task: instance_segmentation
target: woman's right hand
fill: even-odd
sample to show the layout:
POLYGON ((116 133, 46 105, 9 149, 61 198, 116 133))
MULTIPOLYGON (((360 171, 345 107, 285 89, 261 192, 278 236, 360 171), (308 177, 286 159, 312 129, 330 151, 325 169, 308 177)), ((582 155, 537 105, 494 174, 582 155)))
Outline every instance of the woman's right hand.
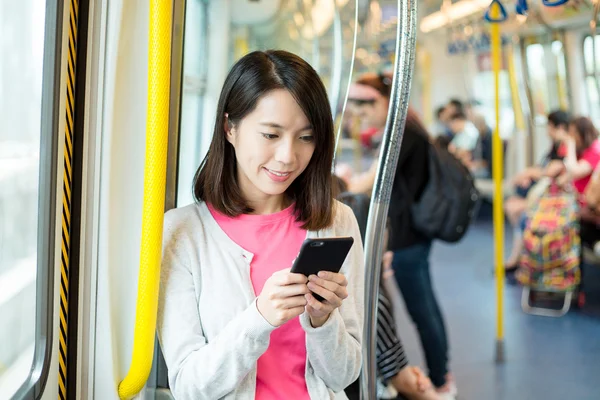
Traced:
POLYGON ((545 175, 551 178, 555 178, 559 176, 564 170, 564 163, 560 160, 554 160, 549 163, 544 172, 544 176, 545 175))
POLYGON ((307 302, 305 295, 310 292, 307 286, 308 278, 302 274, 291 273, 289 268, 274 273, 265 283, 264 287, 257 300, 257 308, 261 315, 273 326, 278 327, 284 324, 290 320, 300 315, 305 311, 305 307, 307 302))

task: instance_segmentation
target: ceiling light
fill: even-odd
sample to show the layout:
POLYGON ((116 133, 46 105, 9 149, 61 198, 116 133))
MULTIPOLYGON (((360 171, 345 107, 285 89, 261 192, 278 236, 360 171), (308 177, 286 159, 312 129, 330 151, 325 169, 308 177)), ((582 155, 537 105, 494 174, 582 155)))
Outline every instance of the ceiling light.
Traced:
POLYGON ((482 11, 488 8, 490 4, 490 0, 463 0, 450 5, 446 5, 442 10, 431 14, 423 18, 420 27, 421 31, 426 33, 441 28, 458 20, 465 18, 482 11))

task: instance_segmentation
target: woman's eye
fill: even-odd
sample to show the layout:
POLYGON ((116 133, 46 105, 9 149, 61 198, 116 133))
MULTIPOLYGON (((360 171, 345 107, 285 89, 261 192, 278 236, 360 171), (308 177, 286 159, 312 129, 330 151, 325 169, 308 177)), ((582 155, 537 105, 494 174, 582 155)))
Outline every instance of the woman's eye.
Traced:
POLYGON ((314 136, 310 135, 306 135, 308 136, 302 136, 300 139, 305 142, 309 143, 314 141, 314 136))
POLYGON ((262 136, 267 139, 270 140, 276 139, 278 136, 275 134, 262 133, 262 136))

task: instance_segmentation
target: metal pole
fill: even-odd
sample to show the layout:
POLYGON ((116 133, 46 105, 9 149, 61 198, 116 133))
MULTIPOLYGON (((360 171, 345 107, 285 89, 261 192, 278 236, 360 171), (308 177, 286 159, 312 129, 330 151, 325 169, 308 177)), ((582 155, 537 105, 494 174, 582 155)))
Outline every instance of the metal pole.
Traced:
MULTIPOLYGON (((341 88, 343 61, 343 47, 344 45, 341 19, 339 7, 338 7, 336 2, 334 2, 335 11, 333 23, 333 46, 332 67, 329 94, 331 105, 331 110, 334 121, 338 118, 337 111, 341 88)), ((349 80, 351 80, 351 76, 349 76, 349 80)), ((340 119, 340 126, 341 124, 341 117, 340 119)))
POLYGON ((363 339, 363 368, 361 374, 361 399, 366 400, 376 399, 376 355, 377 300, 379 292, 382 252, 382 238, 388 211, 393 180, 395 173, 403 135, 409 100, 416 48, 417 22, 417 0, 398 0, 398 22, 396 34, 396 55, 392 88, 387 119, 369 213, 365 243, 365 301, 365 321, 363 339))
MULTIPOLYGON (((356 52, 358 31, 359 27, 358 22, 359 0, 355 0, 354 27, 353 42, 351 58, 349 71, 348 82, 346 89, 343 106, 341 112, 340 121, 337 132, 336 136, 334 152, 334 156, 332 164, 332 174, 335 170, 335 166, 337 162, 338 149, 340 138, 342 134, 343 124, 343 118, 345 114, 348 101, 348 94, 350 87, 352 83, 352 78, 354 67, 354 63, 356 52)), ((337 42, 337 33, 336 36, 336 45, 340 43, 337 42)), ((337 13, 340 13, 336 6, 337 13)), ((338 105, 332 105, 332 107, 336 107, 338 105)), ((343 48, 339 50, 343 52, 343 48)), ((340 81, 341 84, 341 78, 340 81)))
MULTIPOLYGON (((503 176, 503 148, 499 130, 500 128, 500 109, 499 78, 502 62, 502 49, 500 25, 498 22, 494 22, 491 26, 492 56, 494 76, 495 100, 495 127, 493 135, 493 153, 492 157, 493 163, 494 197, 493 205, 496 272, 497 314, 497 331, 496 354, 496 362, 500 363, 504 362, 504 317, 503 313, 504 275, 504 225, 503 202, 502 184, 503 176)), ((496 7, 491 10, 492 16, 497 17, 500 12, 496 7)))

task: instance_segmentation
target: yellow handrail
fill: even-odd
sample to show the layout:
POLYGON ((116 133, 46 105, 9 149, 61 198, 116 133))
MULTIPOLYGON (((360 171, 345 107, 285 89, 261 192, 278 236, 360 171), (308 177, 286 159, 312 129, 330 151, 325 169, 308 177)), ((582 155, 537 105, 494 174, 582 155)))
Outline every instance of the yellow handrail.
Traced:
POLYGON ((141 391, 147 381, 152 365, 157 315, 161 257, 163 223, 166 177, 169 111, 172 2, 167 0, 150 0, 150 12, 148 62, 148 90, 146 136, 146 148, 144 178, 144 193, 141 250, 133 350, 132 359, 128 373, 118 388, 119 398, 124 399, 131 398, 141 391))
POLYGON ((527 127, 526 126, 525 119, 522 108, 521 101, 519 94, 519 90, 516 69, 514 59, 514 48, 511 46, 506 53, 508 67, 509 85, 510 83, 511 94, 516 131, 520 134, 524 133, 527 127))
POLYGON ((431 57, 429 52, 425 49, 421 47, 420 52, 421 70, 422 94, 422 108, 425 126, 429 127, 433 122, 433 108, 431 100, 431 83, 432 79, 431 74, 431 57))
MULTIPOLYGON (((494 76, 495 98, 495 127, 493 135, 493 170, 494 192, 493 213, 494 229, 495 252, 497 304, 497 336, 496 361, 501 362, 504 360, 504 337, 503 314, 503 297, 504 269, 504 226, 503 193, 502 183, 503 179, 503 145, 500 136, 500 91, 499 80, 501 65, 502 47, 501 42, 500 23, 492 23, 491 30, 491 35, 492 57, 494 76)), ((491 13, 492 17, 496 18, 500 16, 500 11, 496 3, 493 3, 491 13)))

